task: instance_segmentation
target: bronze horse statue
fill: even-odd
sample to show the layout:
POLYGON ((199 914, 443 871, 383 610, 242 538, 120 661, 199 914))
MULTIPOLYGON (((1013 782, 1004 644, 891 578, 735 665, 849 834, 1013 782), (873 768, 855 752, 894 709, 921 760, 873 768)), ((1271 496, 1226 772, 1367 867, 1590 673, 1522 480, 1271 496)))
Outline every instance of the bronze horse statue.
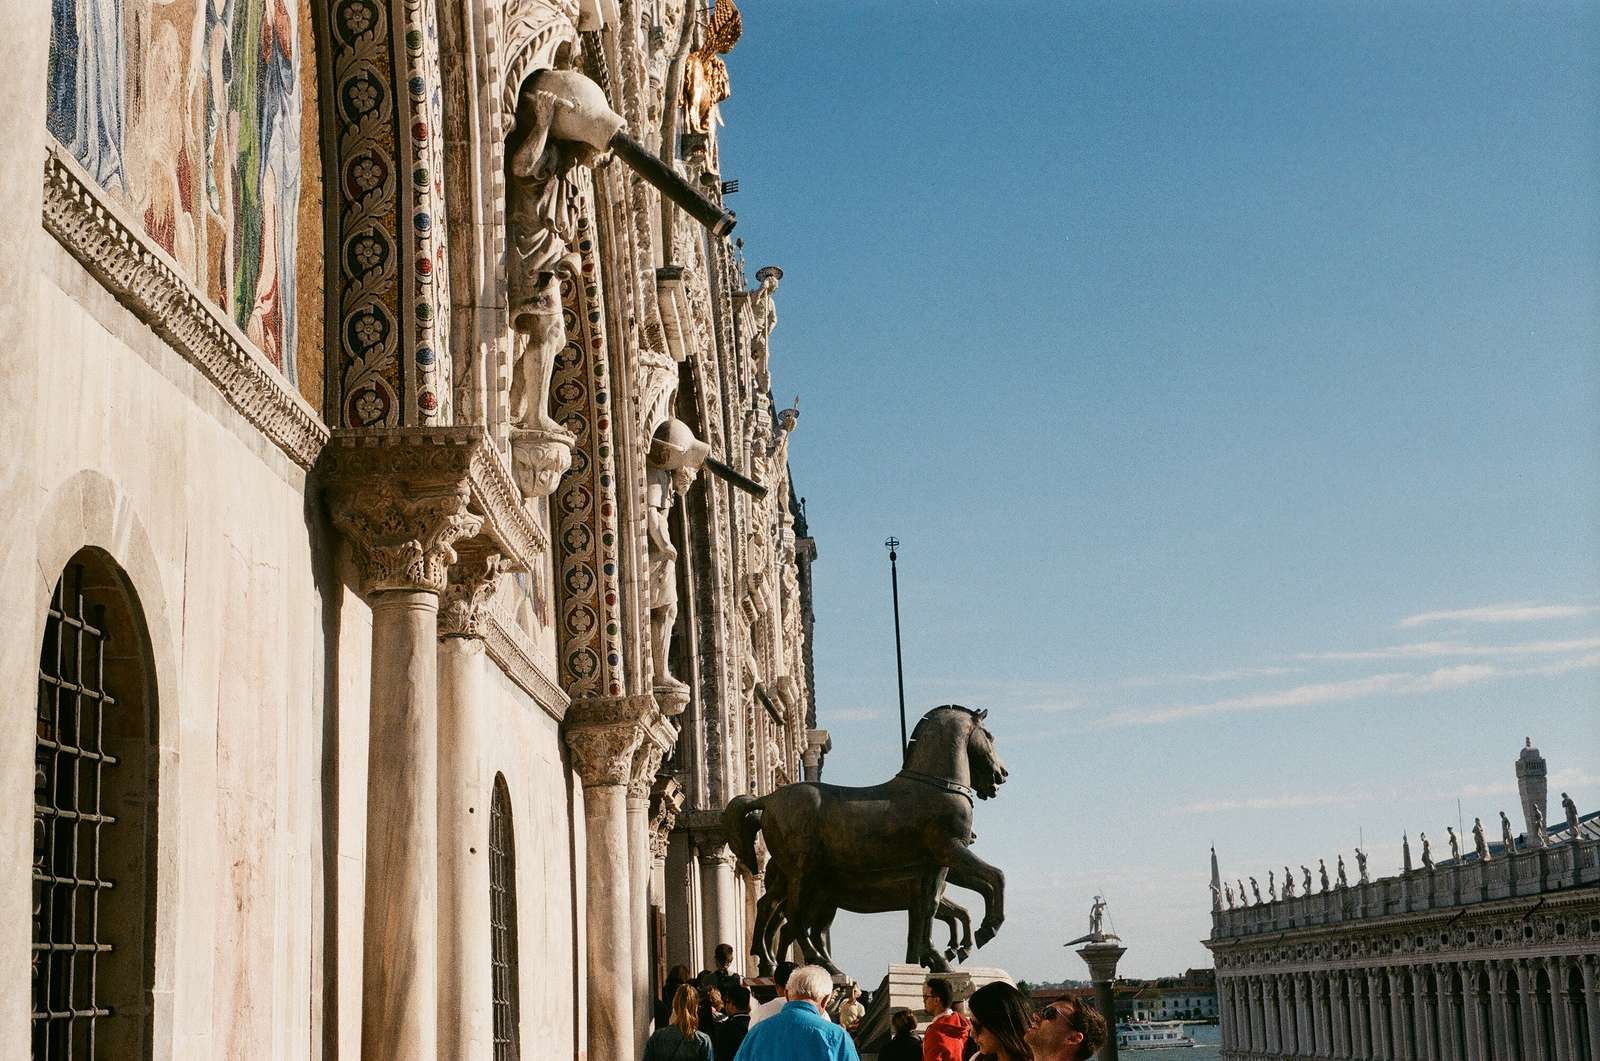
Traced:
POLYGON ((724 834, 739 859, 752 873, 759 871, 754 842, 761 832, 771 857, 767 869, 768 895, 763 897, 752 932, 752 950, 764 972, 772 965, 773 920, 782 919, 776 938, 778 954, 797 942, 807 961, 830 967, 825 934, 838 908, 868 912, 902 908, 908 910, 907 961, 940 971, 949 967, 931 940, 932 922, 944 901, 947 914, 955 915, 943 894, 947 879, 980 892, 986 910, 975 939, 979 947, 989 942, 1004 920, 1004 875, 971 852, 974 800, 992 798, 1008 775, 984 721, 988 712, 949 704, 929 711, 915 726, 900 772, 883 784, 859 788, 808 782, 787 785, 763 797, 737 796, 723 811, 724 834))

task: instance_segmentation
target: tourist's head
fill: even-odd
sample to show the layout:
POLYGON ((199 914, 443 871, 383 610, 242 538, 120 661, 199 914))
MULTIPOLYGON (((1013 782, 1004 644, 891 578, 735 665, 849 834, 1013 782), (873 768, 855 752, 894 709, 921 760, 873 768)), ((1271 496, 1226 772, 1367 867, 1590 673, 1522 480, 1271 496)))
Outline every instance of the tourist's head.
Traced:
POLYGON ((699 1017, 699 993, 695 987, 688 984, 680 985, 673 997, 670 1023, 686 1037, 692 1038, 698 1029, 699 1017))
POLYGON ((777 964, 774 977, 774 981, 780 994, 787 996, 787 990, 788 980, 797 967, 792 961, 784 960, 777 964))
POLYGON ((1107 1026, 1101 1013, 1068 996, 1045 1006, 1033 1015, 1033 1022, 1023 1037, 1037 1061, 1080 1061, 1093 1055, 1106 1042, 1107 1026))
POLYGON ((945 1010, 950 1008, 954 997, 953 987, 949 979, 927 979, 923 989, 923 999, 925 1007, 929 1013, 936 1016, 945 1010))
POLYGON ((749 1012, 751 996, 749 989, 740 983, 730 987, 725 994, 725 1011, 731 1014, 749 1012))
POLYGON ((981 1054, 992 1061, 1026 1061, 1031 1055, 1023 1037, 1030 1023, 1026 999, 1016 987, 1003 981, 996 981, 982 986, 966 999, 971 1015, 974 1035, 981 1054))
POLYGON ((734 954, 734 949, 730 944, 722 943, 717 945, 714 951, 714 959, 715 963, 719 969, 726 968, 731 964, 734 954))
POLYGON ((892 1032, 895 1037, 910 1035, 916 1030, 917 1020, 910 1010, 902 1008, 894 1011, 891 1017, 892 1032))
POLYGON ((807 965, 796 968, 789 977, 786 983, 787 996, 790 1001, 802 1000, 811 1001, 821 1009, 827 1002, 833 991, 833 980, 827 970, 819 966, 807 965))
POLYGON ((861 996, 861 990, 859 984, 851 983, 847 987, 848 997, 853 1000, 859 1000, 861 996))
POLYGON ((724 1007, 724 997, 722 993, 719 989, 713 987, 706 990, 705 995, 707 1007, 714 1012, 721 1012, 724 1007))

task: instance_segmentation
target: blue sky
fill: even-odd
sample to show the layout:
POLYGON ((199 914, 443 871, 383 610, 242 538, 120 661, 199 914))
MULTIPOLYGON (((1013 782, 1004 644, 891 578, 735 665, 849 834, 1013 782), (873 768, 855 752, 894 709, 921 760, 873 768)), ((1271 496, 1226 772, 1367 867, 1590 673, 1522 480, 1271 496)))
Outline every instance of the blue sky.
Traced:
MULTIPOLYGON (((818 713, 834 739, 828 781, 873 784, 899 766, 885 536, 898 535, 909 710, 954 701, 987 708, 1013 780, 977 813, 978 852, 1009 874, 1009 921, 974 961, 1034 980, 1083 975, 1062 942, 1082 932, 1092 895, 1103 888, 1133 976, 1208 963, 1208 845, 1232 878, 1333 858, 1364 834, 1376 871, 1397 868, 1402 830, 1443 838, 1444 824, 1515 807, 1510 763, 1529 734, 1584 811, 1600 806, 1600 122, 1600 15, 1583 5, 747 2, 720 151, 750 264, 785 268, 772 354, 777 398, 802 397, 790 458, 821 553, 815 569, 818 713)), ((841 918, 833 936, 842 965, 874 983, 904 944, 902 917, 841 918)))

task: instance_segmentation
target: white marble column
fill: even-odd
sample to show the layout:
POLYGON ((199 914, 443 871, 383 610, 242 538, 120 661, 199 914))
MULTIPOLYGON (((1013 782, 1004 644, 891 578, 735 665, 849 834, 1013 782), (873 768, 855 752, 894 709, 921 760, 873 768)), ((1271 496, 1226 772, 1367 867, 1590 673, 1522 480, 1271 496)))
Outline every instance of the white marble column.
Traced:
POLYGON ((351 545, 372 614, 372 633, 363 968, 362 1057, 367 1061, 437 1061, 438 1051, 438 646, 439 600, 457 540, 476 534, 483 520, 467 511, 468 487, 461 481, 394 481, 370 474, 370 467, 337 464, 341 449, 329 465, 327 494, 331 519, 351 545))
POLYGON ((1521 1023, 1523 1056, 1527 1059, 1551 1059, 1553 1055, 1547 1049, 1542 1021, 1539 1017, 1536 1002, 1536 969, 1532 959, 1520 958, 1514 960, 1514 969, 1517 980, 1521 1023))
POLYGON ((1330 1047, 1329 1056, 1341 1059, 1347 1059, 1353 1056, 1348 1040, 1349 1010, 1348 994, 1343 970, 1334 970, 1329 976, 1330 1047))
POLYGON ((1443 962, 1433 964, 1435 1000, 1439 1032, 1436 1057, 1441 1061, 1465 1061, 1466 1048, 1459 1035, 1459 1028, 1462 1021, 1454 991, 1455 972, 1453 964, 1443 962))
POLYGON ((1485 1025, 1483 1011, 1484 1001, 1480 995, 1480 974, 1482 970, 1482 962, 1470 961, 1463 964, 1462 972, 1463 988, 1462 1002, 1465 1012, 1465 1031, 1467 1039, 1463 1055, 1467 1061, 1487 1061, 1490 1029, 1485 1025))
POLYGON ((1409 968, 1412 990, 1412 1026, 1414 1030, 1414 1055, 1424 1061, 1435 1061, 1435 1049, 1433 1044, 1436 1026, 1433 1019, 1435 1015, 1435 1003, 1430 986, 1431 979, 1423 966, 1414 965, 1409 968))
POLYGON ((1259 977, 1250 977, 1247 982, 1247 998, 1249 1017, 1249 1044, 1252 1052, 1259 1053, 1265 1051, 1265 1025, 1263 1011, 1263 998, 1264 990, 1259 977))
POLYGON ((1591 954, 1583 956, 1580 967, 1583 985, 1584 1005, 1587 1020, 1591 1050, 1600 1050, 1600 956, 1591 954))
POLYGON ((656 710, 653 697, 645 695, 575 701, 568 709, 564 736, 584 787, 587 903, 588 1055, 591 1059, 635 1057, 643 1043, 636 1041, 634 936, 631 876, 632 870, 627 801, 634 755, 656 710))
POLYGON ((1410 1007, 1405 996, 1403 978, 1406 974, 1401 967, 1391 967, 1388 974, 1390 1009, 1391 1048, 1396 1061, 1414 1061, 1411 1039, 1413 1029, 1410 1017, 1410 1007))
POLYGON ((1394 1059, 1396 1055, 1391 1050, 1388 1031, 1388 1007, 1382 980, 1377 970, 1369 970, 1367 974, 1368 1000, 1371 1021, 1370 1044, 1370 1057, 1377 1059, 1394 1059))
POLYGON ((1546 957, 1544 963, 1551 986, 1551 997, 1553 1013, 1553 1028, 1556 1039, 1555 1048, 1555 1061, 1589 1061, 1589 1059, 1576 1057, 1569 998, 1566 958, 1546 957))
POLYGON ((642 1043, 648 1036, 653 1015, 650 968, 650 933, 651 919, 649 889, 652 864, 651 832, 649 818, 649 804, 656 773, 676 734, 670 730, 653 727, 640 742, 631 765, 626 801, 629 854, 629 882, 631 914, 634 1009, 636 1041, 642 1043))
POLYGON ((1509 1061, 1512 1057, 1512 1032, 1509 1016, 1509 1002, 1507 994, 1510 972, 1505 961, 1493 960, 1486 965, 1490 983, 1490 1012, 1492 1029, 1491 1033, 1496 1061, 1509 1061))
POLYGON ((727 844, 704 832, 697 837, 701 875, 701 894, 705 905, 703 915, 705 952, 701 957, 702 969, 714 968, 714 950, 720 943, 728 943, 735 948, 735 966, 741 966, 740 954, 747 949, 748 942, 738 940, 738 906, 740 902, 735 875, 735 856, 727 844))
POLYGON ((1217 987, 1219 1022, 1219 1038, 1222 1051, 1227 1051, 1233 1049, 1233 1040, 1236 1024, 1230 1008, 1232 982, 1227 978, 1219 976, 1216 981, 1217 987))
POLYGON ((439 987, 438 1014, 440 1061, 478 1061, 493 1050, 493 1000, 488 852, 493 781, 482 775, 478 716, 485 659, 483 640, 447 630, 441 615, 441 633, 455 633, 441 638, 438 649, 439 683, 438 885, 439 889, 438 946, 439 987))
POLYGON ((1319 1057, 1332 1057, 1331 1000, 1331 976, 1326 972, 1318 972, 1311 975, 1312 1004, 1314 1012, 1314 1039, 1313 1046, 1315 1055, 1319 1057))

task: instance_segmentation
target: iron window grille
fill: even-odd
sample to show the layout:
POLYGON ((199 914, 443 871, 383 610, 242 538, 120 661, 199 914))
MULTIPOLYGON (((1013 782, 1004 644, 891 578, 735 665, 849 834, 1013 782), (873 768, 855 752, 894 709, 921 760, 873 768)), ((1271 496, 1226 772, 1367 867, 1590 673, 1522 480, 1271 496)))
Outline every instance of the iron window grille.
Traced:
POLYGON ((503 775, 496 775, 491 806, 489 849, 493 1028, 495 1061, 520 1061, 517 912, 514 842, 509 794, 503 775))
POLYGON ((114 886, 101 865, 101 839, 117 822, 102 806, 104 783, 120 761, 103 746, 105 715, 118 704, 104 682, 107 636, 104 606, 85 607, 82 569, 73 565, 58 582, 48 612, 40 662, 36 741, 33 883, 32 1014, 32 1055, 35 1061, 96 1057, 96 1031, 111 1012, 99 992, 100 962, 113 948, 104 935, 99 900, 114 886))

